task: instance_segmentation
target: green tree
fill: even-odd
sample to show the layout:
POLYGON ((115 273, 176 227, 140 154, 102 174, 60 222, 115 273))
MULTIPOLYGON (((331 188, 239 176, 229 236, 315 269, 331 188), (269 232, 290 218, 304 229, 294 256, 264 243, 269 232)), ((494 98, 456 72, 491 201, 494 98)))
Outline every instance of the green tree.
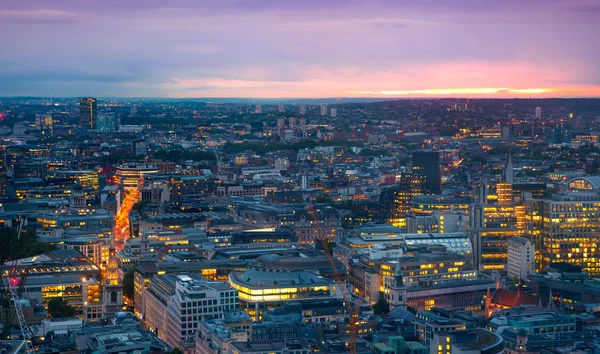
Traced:
POLYGON ((38 237, 34 229, 29 229, 22 232, 20 238, 18 236, 18 232, 17 228, 0 228, 0 253, 1 261, 4 262, 11 260, 30 257, 57 249, 54 245, 39 241, 38 237))
POLYGON ((169 352, 165 353, 168 354, 184 354, 182 350, 178 348, 175 348, 169 352))
POLYGON ((134 276, 137 269, 137 266, 132 266, 134 267, 129 268, 125 274, 123 280, 123 294, 128 298, 131 300, 134 298, 134 276))
POLYGON ((66 301, 61 297, 57 297, 51 299, 48 303, 48 312, 50 317, 57 318, 73 317, 75 314, 75 309, 66 301))
POLYGON ((382 315, 386 314, 390 312, 390 306, 388 302, 382 297, 380 297, 380 298, 377 302, 373 307, 374 313, 378 315, 382 315))

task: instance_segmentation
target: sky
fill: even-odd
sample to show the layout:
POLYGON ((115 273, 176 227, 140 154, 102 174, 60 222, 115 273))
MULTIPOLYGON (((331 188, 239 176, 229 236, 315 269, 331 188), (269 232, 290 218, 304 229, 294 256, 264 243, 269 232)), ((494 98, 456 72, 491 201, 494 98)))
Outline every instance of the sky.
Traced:
POLYGON ((253 98, 386 97, 600 97, 600 0, 212 0, 1 0, 0 13, 0 96, 20 96, 65 97, 90 95, 98 97, 247 97, 253 98))

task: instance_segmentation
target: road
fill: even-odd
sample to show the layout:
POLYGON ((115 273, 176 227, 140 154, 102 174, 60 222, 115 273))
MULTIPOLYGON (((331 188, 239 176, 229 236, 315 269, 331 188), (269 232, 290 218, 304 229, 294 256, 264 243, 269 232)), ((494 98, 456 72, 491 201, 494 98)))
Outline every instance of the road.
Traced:
POLYGON ((129 214, 132 209, 133 205, 139 200, 139 192, 137 189, 133 189, 126 192, 125 197, 121 205, 120 211, 115 217, 114 245, 116 249, 121 249, 126 241, 126 240, 130 238, 130 223, 129 214))

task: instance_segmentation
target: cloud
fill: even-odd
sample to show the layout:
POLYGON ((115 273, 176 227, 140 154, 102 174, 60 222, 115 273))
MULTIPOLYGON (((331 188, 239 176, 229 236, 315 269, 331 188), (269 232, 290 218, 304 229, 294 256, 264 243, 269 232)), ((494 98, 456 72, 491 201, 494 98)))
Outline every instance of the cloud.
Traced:
POLYGON ((0 21, 24 23, 22 22, 47 23, 55 22, 59 23, 68 22, 76 22, 80 20, 79 14, 73 12, 60 10, 50 9, 15 10, 5 9, 0 9, 0 21))
MULTIPOLYGON (((359 92, 372 92, 500 88, 499 95, 515 90, 600 86, 600 71, 596 64, 600 49, 600 25, 581 12, 569 12, 560 0, 548 0, 481 2, 477 0, 349 0, 262 0, 177 0, 166 2, 162 0, 128 1, 107 0, 91 2, 76 0, 4 0, 0 18, 0 39, 3 44, 0 95, 13 95, 12 86, 36 93, 36 82, 43 92, 55 85, 68 92, 71 84, 73 95, 83 86, 92 86, 100 92, 125 92, 139 96, 150 95, 188 96, 206 91, 225 96, 336 96, 359 92)), ((574 0, 578 8, 594 7, 592 1, 574 0)))

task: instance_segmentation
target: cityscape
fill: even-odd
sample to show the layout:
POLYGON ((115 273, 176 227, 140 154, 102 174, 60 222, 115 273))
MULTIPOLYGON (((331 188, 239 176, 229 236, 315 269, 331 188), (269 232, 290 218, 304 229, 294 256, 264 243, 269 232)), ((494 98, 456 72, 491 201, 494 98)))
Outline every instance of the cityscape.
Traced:
POLYGON ((600 77, 597 70, 598 6, 592 1, 503 2, 483 4, 469 1, 394 2, 236 1, 96 1, 9 2, 0 12, 0 31, 4 50, 0 57, 0 344, 3 354, 600 354, 600 77))

